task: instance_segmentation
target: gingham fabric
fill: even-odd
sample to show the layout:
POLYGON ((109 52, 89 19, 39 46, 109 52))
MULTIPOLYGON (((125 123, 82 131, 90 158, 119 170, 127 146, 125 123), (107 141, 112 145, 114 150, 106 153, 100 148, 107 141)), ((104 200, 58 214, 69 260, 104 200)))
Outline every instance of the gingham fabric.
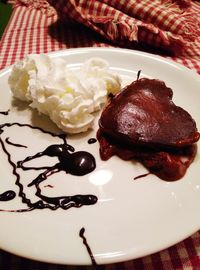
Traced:
MULTIPOLYGON (((57 18, 55 10, 44 0, 39 0, 35 1, 29 0, 16 0, 15 9, 12 17, 0 44, 0 69, 11 64, 28 53, 33 52, 40 53, 74 47, 101 46, 114 46, 112 41, 100 35, 82 24, 77 25, 69 22, 65 24, 61 23, 57 18)), ((197 36, 193 42, 184 42, 184 49, 180 54, 180 50, 176 51, 176 55, 170 56, 168 54, 164 54, 164 56, 174 60, 200 73, 200 36, 197 36)), ((192 1, 189 8, 192 14, 196 14, 195 20, 199 18, 200 8, 200 2, 196 1, 192 1)), ((135 48, 157 53, 160 53, 160 50, 153 50, 146 46, 140 45, 140 42, 131 44, 131 48, 135 48)), ((188 0, 179 0, 179 2, 190 3, 188 0)), ((115 44, 115 46, 125 47, 126 43, 124 45, 120 44, 115 44)), ((154 45, 151 34, 148 38, 154 45)), ((87 1, 94 3, 99 1, 87 1)), ((193 25, 189 31, 190 32, 194 27, 193 25)), ((57 5, 61 1, 56 1, 57 5)), ((66 20, 66 14, 64 11, 64 15, 66 20)), ((200 27, 196 27, 198 31, 200 27)))
MULTIPOLYGON (((71 23, 64 24, 58 20, 57 16, 53 11, 50 15, 44 5, 42 11, 39 4, 35 8, 27 2, 22 5, 18 1, 8 25, 0 42, 0 68, 4 68, 12 64, 17 60, 24 57, 25 54, 32 53, 43 53, 75 47, 102 46, 112 46, 112 44, 102 37, 84 26, 71 23)), ((0 270, 39 270, 92 270, 96 269, 105 270, 141 270, 145 269, 149 270, 153 269, 160 270, 179 270, 183 269, 190 270, 194 269, 196 270, 200 269, 200 231, 190 237, 174 246, 162 251, 143 258, 138 259, 116 264, 98 266, 94 267, 66 266, 48 264, 33 261, 16 256, 0 250, 0 270)), ((200 46, 195 45, 195 49, 183 56, 170 57, 168 54, 163 56, 176 61, 200 73, 200 66, 199 62, 200 46)), ((195 2, 195 10, 200 15, 200 3, 195 2)))
POLYGON ((94 1, 82 0, 78 1, 74 0, 48 0, 54 6, 58 13, 59 17, 63 20, 68 20, 70 18, 87 26, 109 40, 121 45, 125 44, 130 47, 137 43, 159 48, 163 48, 172 52, 179 56, 181 51, 183 53, 190 48, 191 42, 199 42, 200 30, 200 19, 199 15, 195 9, 195 3, 190 1, 154 0, 145 0, 141 1, 135 0, 100 0, 94 1))

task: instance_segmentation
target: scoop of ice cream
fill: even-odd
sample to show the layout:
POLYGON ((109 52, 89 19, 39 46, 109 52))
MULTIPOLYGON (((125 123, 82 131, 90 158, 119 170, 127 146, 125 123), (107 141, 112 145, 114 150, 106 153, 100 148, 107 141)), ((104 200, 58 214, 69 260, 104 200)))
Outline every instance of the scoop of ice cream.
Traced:
POLYGON ((100 58, 92 58, 86 61, 82 66, 80 70, 73 71, 68 68, 65 60, 61 58, 50 58, 49 56, 41 54, 41 55, 32 54, 25 57, 25 58, 14 65, 8 80, 11 89, 15 97, 29 102, 30 106, 37 109, 41 113, 47 114, 55 124, 64 131, 68 133, 77 133, 86 131, 91 128, 94 120, 93 112, 99 110, 106 101, 108 93, 113 93, 114 94, 120 90, 121 86, 121 81, 119 76, 110 71, 109 64, 104 60, 100 58))

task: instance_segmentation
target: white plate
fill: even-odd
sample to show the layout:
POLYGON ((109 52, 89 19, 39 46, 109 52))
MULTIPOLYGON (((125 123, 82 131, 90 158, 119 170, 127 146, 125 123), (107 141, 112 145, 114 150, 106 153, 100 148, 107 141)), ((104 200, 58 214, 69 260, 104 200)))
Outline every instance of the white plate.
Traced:
MULTIPOLYGON (((145 168, 138 163, 126 162, 114 157, 105 162, 100 160, 98 151, 99 147, 98 142, 89 145, 86 141, 96 135, 97 125, 95 130, 83 135, 68 137, 68 143, 74 146, 76 150, 86 150, 93 154, 96 159, 97 169, 91 173, 81 177, 63 173, 53 175, 41 184, 42 192, 49 196, 56 196, 78 194, 92 194, 98 196, 98 202, 93 205, 66 210, 58 209, 54 211, 48 209, 38 210, 22 213, 0 212, 0 248, 15 254, 32 259, 53 263, 68 264, 91 264, 91 259, 82 238, 78 235, 81 228, 85 227, 85 236, 97 263, 102 264, 118 262, 144 256, 164 249, 182 240, 200 229, 200 186, 199 177, 200 173, 199 158, 199 152, 184 178, 175 182, 165 182, 155 176, 151 175, 137 181, 133 181, 134 177, 146 172, 145 168)), ((200 77, 195 73, 173 62, 157 56, 140 52, 128 50, 103 48, 86 48, 67 50, 50 54, 53 57, 61 57, 66 58, 70 68, 76 69, 88 58, 96 56, 106 59, 110 64, 111 68, 123 76, 125 81, 135 80, 138 70, 142 70, 141 77, 147 76, 165 81, 167 85, 173 89, 175 102, 190 112, 200 129, 200 77)), ((28 109, 26 105, 13 103, 7 80, 10 72, 10 68, 0 73, 1 88, 0 95, 0 111, 11 110, 8 116, 0 115, 0 123, 13 122, 27 123, 42 127, 47 130, 56 130, 55 126, 45 117, 38 117, 37 113, 28 109)), ((28 148, 20 148, 6 145, 11 153, 11 160, 16 161, 42 150, 50 144, 61 141, 37 130, 13 126, 1 135, 1 138, 10 137, 10 141, 28 146, 28 148)), ((15 183, 16 179, 13 174, 5 154, 0 147, 0 194, 8 190, 13 190, 18 194, 18 187, 15 183)), ((34 187, 28 189, 27 185, 35 175, 36 171, 26 172, 27 180, 20 170, 26 196, 31 199, 35 191, 34 187)), ((17 209, 26 208, 26 205, 21 203, 21 199, 17 196, 12 201, 0 202, 0 209, 17 209)), ((51 162, 51 157, 43 161, 35 160, 36 164, 41 166, 41 162, 51 162)))

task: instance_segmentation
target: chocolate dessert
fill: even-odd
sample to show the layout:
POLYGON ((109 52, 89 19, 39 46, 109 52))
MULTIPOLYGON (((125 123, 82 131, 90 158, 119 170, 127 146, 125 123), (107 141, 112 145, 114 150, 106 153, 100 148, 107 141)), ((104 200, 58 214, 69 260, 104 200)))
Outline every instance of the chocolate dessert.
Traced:
POLYGON ((155 174, 162 179, 171 181, 179 179, 184 176, 187 169, 195 157, 196 151, 196 142, 200 139, 200 134, 197 130, 196 124, 189 113, 182 108, 174 104, 172 100, 173 94, 172 90, 166 86, 164 82, 154 79, 141 78, 135 81, 123 89, 120 93, 113 97, 103 111, 99 121, 99 128, 97 135, 100 145, 100 155, 103 160, 108 160, 111 156, 116 155, 125 160, 135 159, 141 162, 151 173, 155 174))

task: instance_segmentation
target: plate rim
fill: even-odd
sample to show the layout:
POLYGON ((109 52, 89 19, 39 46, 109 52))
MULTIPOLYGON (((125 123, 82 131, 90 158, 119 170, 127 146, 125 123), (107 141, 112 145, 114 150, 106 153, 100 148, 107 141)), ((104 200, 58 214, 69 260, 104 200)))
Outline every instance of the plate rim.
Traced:
MULTIPOLYGON (((84 53, 92 51, 94 52, 103 51, 111 51, 116 53, 117 52, 135 55, 148 57, 170 64, 172 64, 182 70, 188 73, 192 76, 193 76, 200 81, 200 77, 198 73, 194 70, 187 67, 182 64, 178 63, 172 59, 168 59, 162 56, 140 51, 133 50, 129 49, 120 48, 104 47, 85 47, 83 48, 73 48, 44 53, 45 54, 49 55, 51 57, 59 57, 66 56, 72 54, 77 54, 77 52, 84 53)), ((138 257, 137 257, 133 259, 139 258, 159 252, 180 242, 187 238, 196 232, 200 229, 200 225, 199 227, 196 231, 196 229, 191 233, 189 233, 182 238, 182 240, 181 241, 179 236, 178 239, 174 240, 174 243, 167 244, 164 248, 155 250, 150 252, 144 252, 144 254, 138 257)), ((129 255, 125 254, 126 255, 123 255, 121 259, 117 260, 115 259, 110 261, 109 263, 116 263, 132 259, 130 253, 129 255)), ((5 68, 0 71, 0 78, 6 74, 10 72, 13 65, 10 66, 5 68)), ((11 250, 12 254, 33 260, 38 260, 33 257, 22 256, 24 255, 12 251, 11 250)), ((58 262, 44 260, 43 262, 51 263, 64 264, 58 262)), ((8 252, 10 252, 10 250, 2 249, 8 252)), ((74 265, 78 265, 75 262, 74 265)), ((40 261, 42 261, 41 258, 40 261)), ((104 263, 99 263, 102 264, 104 263)), ((87 265, 89 264, 84 264, 87 265)))

